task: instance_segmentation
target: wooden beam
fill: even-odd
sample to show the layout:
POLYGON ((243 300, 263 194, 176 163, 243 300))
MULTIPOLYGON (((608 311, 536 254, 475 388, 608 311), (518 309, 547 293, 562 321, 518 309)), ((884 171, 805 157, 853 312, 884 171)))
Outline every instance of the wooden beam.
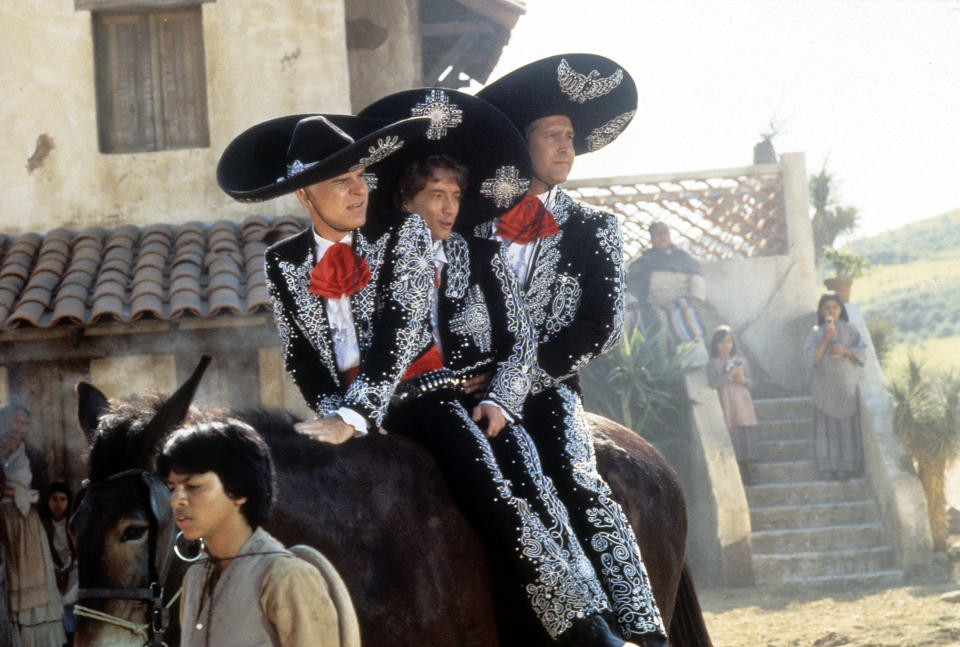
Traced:
POLYGON ((482 16, 495 22, 508 30, 512 30, 520 16, 526 13, 525 3, 519 0, 456 0, 456 2, 482 16))
POLYGON ((80 11, 84 10, 93 11, 136 11, 142 9, 150 9, 180 7, 213 2, 217 0, 74 0, 75 10, 80 11))

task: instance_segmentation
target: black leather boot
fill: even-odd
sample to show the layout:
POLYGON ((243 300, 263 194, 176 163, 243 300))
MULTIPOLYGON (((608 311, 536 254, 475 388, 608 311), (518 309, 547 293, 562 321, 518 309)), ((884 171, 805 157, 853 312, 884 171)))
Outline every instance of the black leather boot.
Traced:
POLYGON ((611 630, 609 625, 602 615, 596 614, 579 620, 562 636, 561 644, 565 647, 630 647, 634 644, 627 642, 618 636, 611 630))

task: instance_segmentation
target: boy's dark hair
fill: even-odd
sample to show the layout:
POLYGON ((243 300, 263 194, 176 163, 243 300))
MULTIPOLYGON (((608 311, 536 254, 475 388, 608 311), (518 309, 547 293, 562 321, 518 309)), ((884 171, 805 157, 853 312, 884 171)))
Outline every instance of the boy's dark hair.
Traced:
POLYGON ((840 320, 847 322, 849 322, 849 318, 843 301, 837 294, 828 292, 822 295, 818 301, 817 312, 818 325, 823 326, 825 323, 825 319, 821 312, 822 306, 828 301, 832 300, 838 303, 841 309, 840 320))
POLYGON ((715 330, 710 345, 710 357, 713 358, 718 357, 718 344, 729 334, 733 340, 734 344, 731 350, 731 357, 736 353, 736 342, 730 327, 726 325, 720 325, 715 330))
POLYGON ((227 495, 233 499, 244 497, 248 500, 239 508, 249 525, 254 529, 264 524, 269 518, 275 495, 275 472, 269 449, 259 434, 246 424, 237 420, 207 422, 183 427, 173 432, 167 440, 157 460, 157 472, 161 478, 167 478, 171 471, 183 474, 197 474, 212 471, 217 474, 227 495))
POLYGON ((462 193, 467 191, 469 177, 469 169, 446 154, 437 154, 410 163, 405 167, 398 182, 394 205, 399 209, 403 209, 403 204, 415 198, 418 193, 424 189, 426 185, 432 178, 437 177, 438 171, 449 171, 453 176, 462 193))

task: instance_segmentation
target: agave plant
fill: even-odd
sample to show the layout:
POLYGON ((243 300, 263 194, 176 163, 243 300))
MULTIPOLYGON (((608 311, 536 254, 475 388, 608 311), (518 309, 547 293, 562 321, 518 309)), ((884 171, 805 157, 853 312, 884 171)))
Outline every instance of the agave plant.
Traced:
POLYGON ((620 343, 608 353, 597 358, 581 372, 586 409, 622 423, 647 438, 666 438, 679 427, 684 411, 691 402, 685 392, 682 379, 686 370, 682 360, 690 350, 693 342, 672 350, 664 331, 646 338, 638 326, 625 331, 620 343))
POLYGON ((894 407, 894 429, 912 454, 928 504, 928 513, 935 550, 945 550, 948 536, 945 489, 945 472, 960 451, 960 376, 955 372, 936 372, 925 369, 924 362, 910 353, 900 374, 887 385, 894 407))

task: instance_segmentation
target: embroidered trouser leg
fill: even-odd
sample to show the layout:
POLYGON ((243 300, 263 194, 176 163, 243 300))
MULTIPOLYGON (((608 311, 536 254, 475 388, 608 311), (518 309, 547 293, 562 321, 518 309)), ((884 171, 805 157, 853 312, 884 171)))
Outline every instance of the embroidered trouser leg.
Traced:
POLYGON ((557 543, 526 500, 515 495, 509 482, 500 470, 489 443, 462 405, 453 398, 437 394, 429 394, 390 409, 384 425, 390 432, 405 435, 421 444, 434 456, 459 507, 480 537, 488 551, 501 561, 511 564, 511 571, 545 630, 554 639, 571 627, 574 621, 609 608, 589 560, 573 561, 557 543))
POLYGON ((524 408, 524 423, 538 449, 544 472, 552 479, 569 513, 571 525, 600 577, 614 610, 619 628, 626 638, 654 633, 666 636, 634 533, 620 506, 611 499, 610 489, 598 472, 591 434, 585 420, 580 395, 569 386, 561 384, 529 397, 524 408))

